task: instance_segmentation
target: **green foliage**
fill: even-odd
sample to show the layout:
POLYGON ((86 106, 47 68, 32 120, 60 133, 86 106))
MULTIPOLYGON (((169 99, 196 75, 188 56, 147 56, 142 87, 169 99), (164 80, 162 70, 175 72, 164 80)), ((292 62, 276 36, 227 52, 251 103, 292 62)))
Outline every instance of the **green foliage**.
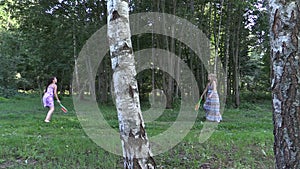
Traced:
POLYGON ((259 91, 261 92, 242 92, 241 95, 241 100, 246 103, 260 103, 262 101, 269 100, 273 99, 272 98, 270 91, 263 92, 259 91))
POLYGON ((270 87, 269 72, 270 71, 266 71, 266 66, 270 67, 263 61, 263 57, 254 52, 249 55, 251 55, 249 60, 242 66, 241 67, 241 90, 246 91, 250 91, 255 93, 264 93, 268 91, 270 87))
POLYGON ((0 97, 0 104, 1 102, 5 102, 9 101, 9 99, 2 97, 0 97))
POLYGON ((3 30, 15 30, 18 26, 18 22, 16 18, 12 17, 13 13, 15 12, 13 8, 12 9, 12 4, 15 4, 16 2, 9 0, 1 0, 0 3, 0 32, 3 28, 3 30))
MULTIPOLYGON (((1 62, 0 79, 5 80, 1 86, 2 95, 9 96, 15 93, 17 89, 42 91, 49 76, 57 76, 59 80, 59 91, 70 90, 73 73, 74 63, 83 45, 89 37, 106 23, 106 1, 76 1, 72 0, 56 1, 37 1, 25 0, 21 1, 1 0, 0 5, 0 51, 1 62)), ((220 2, 208 0, 200 1, 181 1, 159 1, 139 2, 131 1, 130 8, 130 13, 153 11, 173 14, 186 19, 195 24, 199 29, 203 31, 210 40, 213 48, 219 39, 219 54, 223 67, 228 65, 228 73, 229 91, 234 91, 233 87, 234 77, 233 73, 236 68, 233 57, 238 55, 238 73, 240 77, 240 86, 242 90, 255 92, 266 91, 268 87, 269 65, 268 24, 264 1, 253 0, 249 1, 223 1, 222 6, 220 2), (227 35, 230 39, 227 45, 227 35), (224 64, 227 57, 227 65, 224 64), (218 33, 220 25, 220 36, 218 33)), ((181 58, 191 69, 196 76, 199 86, 203 86, 206 80, 199 76, 205 73, 200 65, 207 64, 201 62, 187 46, 179 41, 165 36, 149 34, 132 36, 134 51, 152 47, 170 50, 181 58), (174 42, 174 48, 170 45, 174 42)), ((163 72, 157 72, 153 75, 151 70, 143 72, 137 76, 138 80, 143 82, 140 89, 142 100, 146 100, 149 92, 154 88, 158 88, 165 90, 168 82, 163 72)), ((106 66, 101 73, 107 73, 107 77, 99 80, 106 81, 110 78, 110 66, 106 66)), ((174 83, 174 90, 166 94, 174 98, 180 97, 174 83)), ((111 93, 110 87, 98 89, 97 93, 111 93)), ((102 77, 99 72, 97 76, 102 77)), ((108 61, 106 65, 111 65, 108 61)))
POLYGON ((20 45, 18 41, 17 35, 12 32, 5 31, 0 29, 0 66, 1 64, 0 73, 0 95, 3 96, 7 97, 12 96, 15 92, 16 94, 17 71, 16 66, 19 62, 19 60, 20 60, 18 55, 19 51, 19 45, 20 45))

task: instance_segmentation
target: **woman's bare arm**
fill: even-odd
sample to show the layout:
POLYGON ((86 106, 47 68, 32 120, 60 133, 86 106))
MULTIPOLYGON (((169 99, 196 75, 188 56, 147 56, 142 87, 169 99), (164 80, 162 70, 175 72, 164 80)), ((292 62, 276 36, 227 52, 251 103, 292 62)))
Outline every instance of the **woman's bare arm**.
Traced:
POLYGON ((202 98, 207 91, 208 90, 209 82, 206 86, 206 87, 203 92, 200 98, 202 98))
POLYGON ((217 86, 216 81, 214 81, 212 82, 213 88, 214 89, 212 90, 217 91, 217 86))

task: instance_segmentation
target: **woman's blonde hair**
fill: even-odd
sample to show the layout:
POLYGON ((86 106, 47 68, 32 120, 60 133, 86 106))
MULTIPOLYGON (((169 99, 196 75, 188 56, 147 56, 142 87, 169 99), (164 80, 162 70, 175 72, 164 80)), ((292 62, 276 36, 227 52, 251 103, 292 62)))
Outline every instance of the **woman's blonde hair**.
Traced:
POLYGON ((209 73, 208 76, 209 77, 210 77, 212 81, 216 81, 217 83, 217 75, 213 73, 209 73))

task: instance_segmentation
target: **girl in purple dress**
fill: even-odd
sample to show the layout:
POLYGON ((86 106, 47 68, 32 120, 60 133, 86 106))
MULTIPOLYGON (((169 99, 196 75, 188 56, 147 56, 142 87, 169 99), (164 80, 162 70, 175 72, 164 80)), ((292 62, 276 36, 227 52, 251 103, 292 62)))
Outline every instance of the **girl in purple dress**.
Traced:
POLYGON ((201 97, 205 94, 204 93, 207 93, 207 96, 204 104, 203 107, 205 111, 206 115, 206 120, 210 121, 219 122, 223 119, 222 118, 220 111, 220 107, 219 96, 217 90, 217 79, 215 74, 209 74, 208 77, 209 82, 205 90, 201 97))
POLYGON ((44 121, 48 123, 51 119, 51 117, 54 111, 54 95, 55 97, 60 104, 60 101, 57 94, 57 87, 56 82, 57 84, 57 78, 55 77, 53 77, 49 79, 47 87, 45 93, 44 91, 43 100, 42 98, 44 107, 48 107, 49 109, 49 110, 46 117, 44 121))

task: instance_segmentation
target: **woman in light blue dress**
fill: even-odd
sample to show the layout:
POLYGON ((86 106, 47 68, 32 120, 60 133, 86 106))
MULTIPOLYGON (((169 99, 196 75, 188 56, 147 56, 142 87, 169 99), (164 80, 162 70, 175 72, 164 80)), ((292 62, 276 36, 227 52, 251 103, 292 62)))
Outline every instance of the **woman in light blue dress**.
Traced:
POLYGON ((57 78, 55 77, 53 77, 49 79, 47 87, 45 93, 44 91, 43 99, 42 99, 44 107, 48 107, 49 109, 49 110, 46 117, 44 121, 47 123, 50 122, 52 114, 53 114, 54 110, 54 95, 55 97, 60 104, 60 101, 57 94, 57 87, 56 82, 57 84, 57 78))
POLYGON ((217 90, 217 79, 215 74, 209 74, 208 77, 209 82, 207 85, 205 92, 207 91, 207 96, 204 104, 203 107, 205 111, 206 115, 206 120, 215 122, 219 122, 223 119, 222 118, 220 111, 220 107, 219 96, 217 90))

